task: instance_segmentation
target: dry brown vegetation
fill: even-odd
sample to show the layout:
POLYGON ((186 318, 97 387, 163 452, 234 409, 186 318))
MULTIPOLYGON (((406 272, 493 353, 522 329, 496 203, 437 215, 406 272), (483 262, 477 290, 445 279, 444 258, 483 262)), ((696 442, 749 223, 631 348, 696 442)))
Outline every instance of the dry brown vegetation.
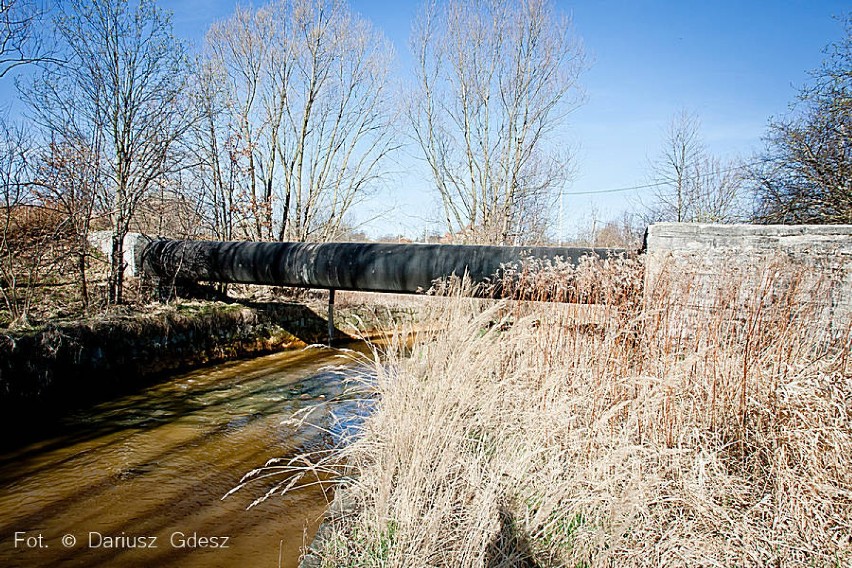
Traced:
MULTIPOLYGON (((595 298, 598 308, 510 301, 489 305, 459 296, 430 303, 427 319, 434 331, 415 333, 413 349, 390 349, 374 364, 376 377, 371 385, 374 408, 354 440, 310 468, 277 465, 269 474, 333 472, 348 505, 332 516, 316 551, 321 566, 436 566, 469 567, 526 566, 845 566, 852 562, 852 379, 850 323, 820 308, 835 283, 779 260, 720 278, 720 291, 698 306, 679 301, 697 282, 681 273, 657 275, 652 293, 642 296, 643 269, 638 261, 587 262, 578 269, 556 267, 572 281, 578 298, 595 298), (754 275, 766 275, 763 286, 753 287, 754 275)), ((537 287, 553 275, 552 268, 527 279, 537 287)), ((412 338, 398 337, 400 347, 412 338)))
POLYGON ((74 274, 69 252, 70 245, 69 231, 60 214, 47 207, 23 205, 13 207, 0 207, 0 299, 0 325, 4 326, 10 323, 26 323, 32 313, 37 310, 45 298, 51 297, 62 303, 69 292, 64 287, 63 274, 74 274))
MULTIPOLYGON (((51 201, 33 199, 33 204, 0 207, 0 327, 25 327, 63 318, 83 318, 107 311, 107 283, 109 262, 105 254, 89 242, 92 231, 106 229, 108 225, 103 215, 82 221, 68 212, 73 209, 51 201), (75 226, 75 222, 85 224, 85 229, 75 226)), ((194 221, 197 230, 198 224, 187 204, 161 196, 154 196, 140 204, 132 229, 152 236, 166 232, 176 238, 193 238, 190 227, 194 221)), ((124 293, 126 303, 136 310, 142 310, 141 301, 149 299, 141 291, 140 282, 133 278, 128 280, 124 293)))

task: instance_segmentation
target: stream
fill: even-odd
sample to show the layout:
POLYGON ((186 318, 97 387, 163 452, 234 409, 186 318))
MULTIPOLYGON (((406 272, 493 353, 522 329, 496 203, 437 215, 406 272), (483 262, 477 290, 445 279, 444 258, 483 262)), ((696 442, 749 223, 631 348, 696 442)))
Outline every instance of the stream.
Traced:
POLYGON ((360 406, 356 400, 346 400, 347 377, 357 375, 357 367, 345 350, 314 347, 218 365, 171 377, 139 391, 59 417, 51 431, 15 447, 19 433, 7 431, 0 466, 0 566, 125 567, 145 566, 206 567, 297 567, 301 547, 312 539, 329 499, 317 485, 281 495, 275 494, 247 511, 247 507, 276 483, 275 479, 258 480, 223 499, 224 495, 239 483, 244 474, 270 460, 336 444, 358 419, 360 406), (309 426, 296 427, 287 419, 310 408, 309 426))

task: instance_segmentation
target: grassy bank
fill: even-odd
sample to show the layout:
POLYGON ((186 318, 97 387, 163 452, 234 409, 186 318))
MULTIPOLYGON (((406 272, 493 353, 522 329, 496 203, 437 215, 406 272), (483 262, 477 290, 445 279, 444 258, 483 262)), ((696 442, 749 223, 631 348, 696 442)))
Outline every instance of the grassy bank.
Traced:
POLYGON ((186 302, 182 304, 139 306, 85 318, 51 322, 34 327, 2 330, 0 337, 0 405, 9 408, 80 399, 98 398, 133 387, 137 381, 166 372, 247 355, 280 349, 299 342, 296 329, 288 330, 283 315, 271 311, 218 302, 186 302))
POLYGON ((670 566, 845 566, 852 562, 852 375, 850 322, 837 322, 821 305, 834 285, 780 260, 720 277, 721 287, 700 305, 683 303, 694 283, 682 274, 659 275, 653 292, 642 296, 642 266, 634 262, 591 263, 578 270, 540 270, 525 279, 528 297, 560 285, 577 299, 595 299, 597 307, 508 302, 491 305, 460 297, 430 303, 424 332, 415 333, 413 351, 391 349, 375 367, 378 377, 370 387, 375 407, 355 440, 309 469, 280 466, 269 474, 334 472, 348 506, 330 520, 315 553, 316 564, 329 567, 670 566))
MULTIPOLYGON (((326 343, 328 335, 325 306, 321 301, 292 302, 247 300, 243 302, 185 301, 167 305, 158 304, 127 306, 90 317, 48 322, 37 326, 0 330, 0 409, 19 411, 23 408, 46 408, 45 404, 60 404, 105 398, 166 373, 252 355, 257 355, 314 343, 326 343)), ((337 324, 341 338, 356 325, 368 332, 386 327, 410 317, 411 311, 349 302, 338 310, 337 324)))

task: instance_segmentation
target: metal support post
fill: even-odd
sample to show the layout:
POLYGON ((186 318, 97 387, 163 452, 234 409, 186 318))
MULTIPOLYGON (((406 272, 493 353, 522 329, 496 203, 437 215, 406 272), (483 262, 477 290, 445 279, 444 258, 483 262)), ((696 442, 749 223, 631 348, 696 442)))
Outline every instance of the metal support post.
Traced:
POLYGON ((328 345, 332 346, 334 342, 335 336, 334 311, 335 293, 335 289, 329 289, 328 310, 328 345))

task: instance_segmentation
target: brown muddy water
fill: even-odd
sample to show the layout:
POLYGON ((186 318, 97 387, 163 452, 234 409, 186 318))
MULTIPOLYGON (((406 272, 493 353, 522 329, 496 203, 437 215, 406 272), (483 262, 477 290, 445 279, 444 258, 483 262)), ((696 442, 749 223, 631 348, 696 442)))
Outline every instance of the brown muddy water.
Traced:
POLYGON ((316 486, 273 497, 246 511, 247 506, 270 489, 276 480, 259 480, 223 499, 247 472, 270 460, 339 443, 361 414, 359 402, 347 398, 347 383, 360 372, 344 349, 311 348, 210 367, 177 376, 140 391, 60 418, 52 434, 0 454, 0 566, 132 567, 136 566, 215 567, 297 567, 301 547, 312 538, 330 496, 316 486), (318 427, 297 428, 287 422, 294 412, 312 407, 310 422, 318 427))

